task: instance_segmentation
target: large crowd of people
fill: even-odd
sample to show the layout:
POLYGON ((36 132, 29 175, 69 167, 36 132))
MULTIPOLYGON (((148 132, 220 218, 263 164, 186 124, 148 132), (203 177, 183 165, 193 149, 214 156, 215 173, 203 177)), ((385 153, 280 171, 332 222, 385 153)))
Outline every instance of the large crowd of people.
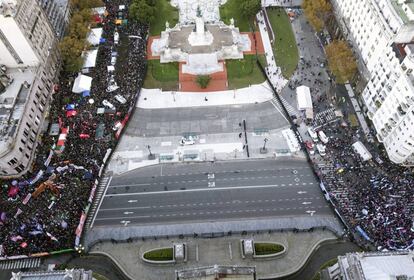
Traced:
POLYGON ((414 194, 414 177, 412 171, 389 162, 385 154, 381 154, 381 150, 373 151, 374 156, 372 160, 364 161, 352 147, 352 144, 359 140, 357 128, 343 127, 332 124, 323 130, 332 137, 327 145, 327 153, 320 165, 320 177, 330 195, 332 202, 352 231, 365 240, 368 245, 372 245, 378 250, 396 250, 412 248, 414 239, 414 228, 413 224, 414 206, 413 198, 414 194))
POLYGON ((135 105, 146 73, 146 44, 148 33, 148 26, 137 22, 127 21, 127 10, 120 5, 129 6, 129 0, 107 0, 106 11, 100 26, 104 29, 95 67, 87 74, 93 78, 90 94, 85 95, 71 92, 75 75, 64 74, 56 87, 50 111, 50 122, 59 124, 60 132, 67 131, 66 139, 59 139, 46 133, 37 149, 37 156, 34 161, 32 171, 19 179, 1 181, 0 218, 0 257, 12 256, 54 251, 74 247, 81 216, 93 197, 94 189, 108 151, 114 148, 121 131, 135 105), (117 59, 114 71, 107 69, 115 55, 117 59), (119 88, 108 92, 108 82, 116 83, 119 88), (120 102, 115 99, 116 94, 124 97, 126 102, 120 102), (115 108, 102 105, 104 100, 113 104, 115 108), (119 43, 113 38, 119 34, 119 43), (67 114, 68 108, 76 113, 67 114), (97 137, 98 127, 101 135, 97 137))

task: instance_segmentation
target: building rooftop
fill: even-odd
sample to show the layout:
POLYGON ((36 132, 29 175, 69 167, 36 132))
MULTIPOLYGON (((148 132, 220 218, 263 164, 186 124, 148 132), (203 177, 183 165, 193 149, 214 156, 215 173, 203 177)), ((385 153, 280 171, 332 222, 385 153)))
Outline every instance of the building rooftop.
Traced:
POLYGON ((340 257, 338 258, 340 266, 345 270, 348 277, 344 279, 352 279, 356 280, 363 279, 388 280, 395 279, 413 279, 414 275, 414 259, 413 261, 414 254, 411 252, 378 252, 376 253, 356 253, 348 254, 344 257, 340 257))
POLYGON ((179 271, 176 272, 176 280, 211 280, 226 279, 249 280, 256 280, 255 267, 226 266, 220 266, 216 265, 209 267, 203 267, 185 270, 179 271))
POLYGON ((414 21, 414 0, 390 0, 392 5, 399 16, 404 23, 411 22, 409 21, 414 21))
POLYGON ((92 280, 92 271, 86 271, 82 269, 70 269, 72 270, 58 271, 50 271, 28 272, 23 272, 13 273, 11 280, 92 280))
POLYGON ((30 86, 33 82, 35 78, 35 73, 34 69, 26 69, 26 70, 15 68, 11 69, 7 69, 5 74, 1 75, 0 80, 0 153, 7 148, 7 145, 12 142, 19 122, 24 112, 24 108, 30 91, 30 86))

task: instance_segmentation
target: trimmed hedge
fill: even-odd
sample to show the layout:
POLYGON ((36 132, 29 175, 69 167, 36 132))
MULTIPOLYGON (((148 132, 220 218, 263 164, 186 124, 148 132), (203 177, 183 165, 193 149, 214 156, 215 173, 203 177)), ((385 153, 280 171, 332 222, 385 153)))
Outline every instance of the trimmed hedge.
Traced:
POLYGON ((258 255, 269 255, 279 253, 283 251, 285 249, 283 245, 271 243, 256 243, 256 242, 254 243, 255 249, 255 254, 258 255))
POLYGON ((172 261, 173 259, 173 248, 163 248, 161 249, 156 249, 145 253, 143 257, 148 260, 155 261, 172 261))

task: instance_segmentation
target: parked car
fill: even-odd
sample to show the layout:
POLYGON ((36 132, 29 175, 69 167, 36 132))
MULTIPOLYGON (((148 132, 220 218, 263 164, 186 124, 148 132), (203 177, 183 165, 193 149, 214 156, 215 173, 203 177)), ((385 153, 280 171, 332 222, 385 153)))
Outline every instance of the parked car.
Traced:
POLYGON ((305 141, 305 145, 311 155, 314 155, 315 154, 315 150, 314 145, 312 141, 305 141))
POLYGON ((326 146, 322 144, 318 144, 316 145, 318 152, 322 157, 326 155, 326 146))
POLYGON ((329 141, 329 139, 323 131, 322 130, 318 132, 319 139, 320 139, 323 144, 327 144, 329 141))
POLYGON ((195 141, 192 136, 190 136, 187 138, 183 137, 180 141, 180 145, 184 146, 185 145, 194 145, 195 143, 195 141))
POLYGON ((106 107, 110 109, 115 110, 115 106, 107 100, 106 99, 102 101, 102 104, 106 107))
POLYGON ((124 104, 128 101, 121 95, 118 94, 114 96, 115 100, 122 104, 124 104))
POLYGON ((318 142, 319 141, 318 136, 314 129, 312 128, 308 128, 308 133, 310 137, 311 137, 314 142, 318 142))

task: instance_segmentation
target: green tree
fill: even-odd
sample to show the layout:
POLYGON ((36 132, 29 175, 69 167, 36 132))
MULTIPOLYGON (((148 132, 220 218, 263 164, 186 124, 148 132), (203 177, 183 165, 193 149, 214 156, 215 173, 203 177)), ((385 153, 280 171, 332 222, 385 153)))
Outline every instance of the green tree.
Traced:
POLYGON ((76 72, 80 70, 82 66, 83 60, 81 54, 85 46, 85 41, 71 36, 64 37, 59 46, 64 66, 65 71, 70 72, 76 72))
POLYGON ((132 4, 129 7, 129 18, 134 21, 139 21, 143 23, 152 23, 155 18, 155 8, 156 7, 149 5, 153 3, 151 1, 150 4, 145 0, 134 0, 132 4))
POLYGON ((198 75, 196 81, 197 84, 203 89, 207 88, 211 80, 211 77, 208 75, 198 75))
POLYGON ((352 51, 348 45, 345 41, 340 41, 336 40, 329 44, 325 49, 328 61, 330 71, 334 74, 338 83, 344 83, 351 79, 355 74, 357 70, 357 64, 352 52, 352 51))
POLYGON ((302 6, 303 9, 307 19, 314 29, 318 32, 322 30, 325 24, 325 22, 329 16, 332 12, 332 6, 329 0, 304 0, 302 6))
POLYGON ((104 3, 100 0, 71 0, 70 2, 73 9, 78 10, 88 9, 93 8, 100 7, 104 6, 104 3))
POLYGON ((261 7, 261 1, 259 0, 241 0, 240 3, 241 10, 243 15, 249 17, 255 16, 260 9, 261 7))

